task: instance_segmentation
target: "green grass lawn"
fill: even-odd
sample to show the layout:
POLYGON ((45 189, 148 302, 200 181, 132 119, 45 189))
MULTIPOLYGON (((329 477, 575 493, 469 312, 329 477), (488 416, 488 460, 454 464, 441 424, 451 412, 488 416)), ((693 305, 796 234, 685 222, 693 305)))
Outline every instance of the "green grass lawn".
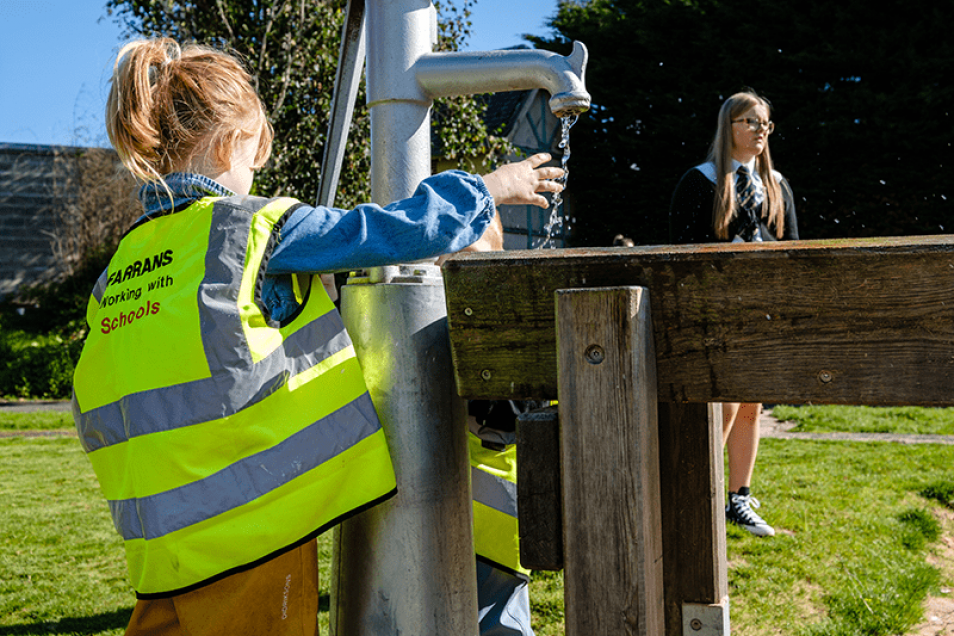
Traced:
POLYGON ((0 438, 0 497, 3 513, 0 517, 0 634, 123 634, 133 599, 126 580, 121 542, 114 530, 95 477, 75 438, 29 438, 0 438))
POLYGON ((70 411, 45 411, 23 413, 4 413, 0 410, 0 432, 9 431, 53 431, 58 430, 71 431, 75 430, 74 422, 70 411))
MULTIPOLYGON (((954 499, 954 446, 765 439, 754 476, 763 515, 779 532, 773 539, 758 539, 732 526, 727 530, 732 633, 741 636, 840 636, 905 634, 922 616, 924 596, 954 583, 954 570, 929 566, 928 559, 939 554, 939 536, 954 534, 954 512, 938 502, 954 499)), ((75 634, 121 634, 135 599, 126 581, 121 542, 115 533, 92 471, 75 438, 16 437, 0 438, 0 635, 75 634)), ((531 585, 534 627, 539 636, 563 634, 562 573, 535 572, 531 585)), ((326 635, 331 536, 330 532, 319 541, 322 580, 322 633, 326 635)), ((24 419, 2 417, 0 430, 23 429, 24 419)), ((65 413, 51 416, 36 427, 61 428, 65 413)))
POLYGON ((761 540, 735 527, 729 527, 727 546, 733 634, 774 634, 844 636, 902 634, 923 618, 922 599, 942 582, 951 583, 925 560, 936 548, 945 509, 937 502, 918 494, 933 484, 953 480, 954 450, 953 446, 763 439, 754 480, 762 507, 759 512, 776 528, 777 537, 761 540))

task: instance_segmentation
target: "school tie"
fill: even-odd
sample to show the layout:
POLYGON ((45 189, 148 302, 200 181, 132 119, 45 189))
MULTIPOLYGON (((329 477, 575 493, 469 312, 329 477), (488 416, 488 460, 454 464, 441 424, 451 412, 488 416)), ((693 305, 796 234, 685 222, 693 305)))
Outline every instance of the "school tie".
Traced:
POLYGON ((761 240, 759 229, 759 214, 762 201, 755 183, 747 166, 743 165, 737 169, 736 187, 737 199, 740 210, 739 218, 740 222, 739 236, 745 241, 761 240))
POLYGON ((736 183, 737 198, 740 208, 751 214, 754 212, 756 195, 756 187, 748 167, 743 165, 738 168, 736 183))

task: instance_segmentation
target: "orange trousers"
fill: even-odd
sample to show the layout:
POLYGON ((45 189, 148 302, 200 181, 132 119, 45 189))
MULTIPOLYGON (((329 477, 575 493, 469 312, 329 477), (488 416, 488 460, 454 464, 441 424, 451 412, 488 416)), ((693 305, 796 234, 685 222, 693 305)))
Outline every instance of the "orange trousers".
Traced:
POLYGON ((248 571, 238 573, 193 591, 166 599, 138 600, 125 634, 131 636, 317 636, 318 584, 317 542, 313 540, 248 571))

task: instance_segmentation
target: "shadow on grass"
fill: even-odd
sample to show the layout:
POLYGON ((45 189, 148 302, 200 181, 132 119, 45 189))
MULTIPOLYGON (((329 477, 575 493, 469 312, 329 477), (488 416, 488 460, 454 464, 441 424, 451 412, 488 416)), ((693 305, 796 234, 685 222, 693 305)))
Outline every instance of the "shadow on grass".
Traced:
POLYGON ((7 626, 0 626, 0 636, 19 636, 72 634, 88 635, 97 634, 106 630, 121 629, 126 627, 132 612, 132 608, 128 608, 91 616, 63 618, 55 621, 42 621, 38 623, 7 626))
MULTIPOLYGON (((127 626, 133 609, 129 608, 92 616, 72 618, 65 618, 55 621, 44 621, 31 624, 0 626, 0 636, 26 636, 43 635, 47 636, 64 635, 93 635, 107 630, 122 629, 127 626)), ((322 593, 319 597, 318 612, 330 612, 330 594, 322 593)))

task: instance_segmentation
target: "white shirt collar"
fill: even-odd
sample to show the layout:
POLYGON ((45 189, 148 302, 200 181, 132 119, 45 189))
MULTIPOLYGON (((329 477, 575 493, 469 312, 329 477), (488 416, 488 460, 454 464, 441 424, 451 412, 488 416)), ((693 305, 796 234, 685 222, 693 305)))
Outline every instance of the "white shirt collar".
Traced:
POLYGON ((732 161, 732 171, 735 172, 743 165, 747 167, 750 173, 751 174, 756 175, 757 173, 755 165, 755 156, 750 161, 744 164, 740 162, 733 158, 732 161))
MULTIPOLYGON (((695 167, 711 182, 717 184, 717 177, 714 163, 710 161, 695 167)), ((760 186, 761 180, 755 165, 755 157, 747 165, 754 181, 760 186)), ((733 180, 737 177, 736 172, 742 163, 732 158, 731 162, 732 170, 732 176, 733 180)))

